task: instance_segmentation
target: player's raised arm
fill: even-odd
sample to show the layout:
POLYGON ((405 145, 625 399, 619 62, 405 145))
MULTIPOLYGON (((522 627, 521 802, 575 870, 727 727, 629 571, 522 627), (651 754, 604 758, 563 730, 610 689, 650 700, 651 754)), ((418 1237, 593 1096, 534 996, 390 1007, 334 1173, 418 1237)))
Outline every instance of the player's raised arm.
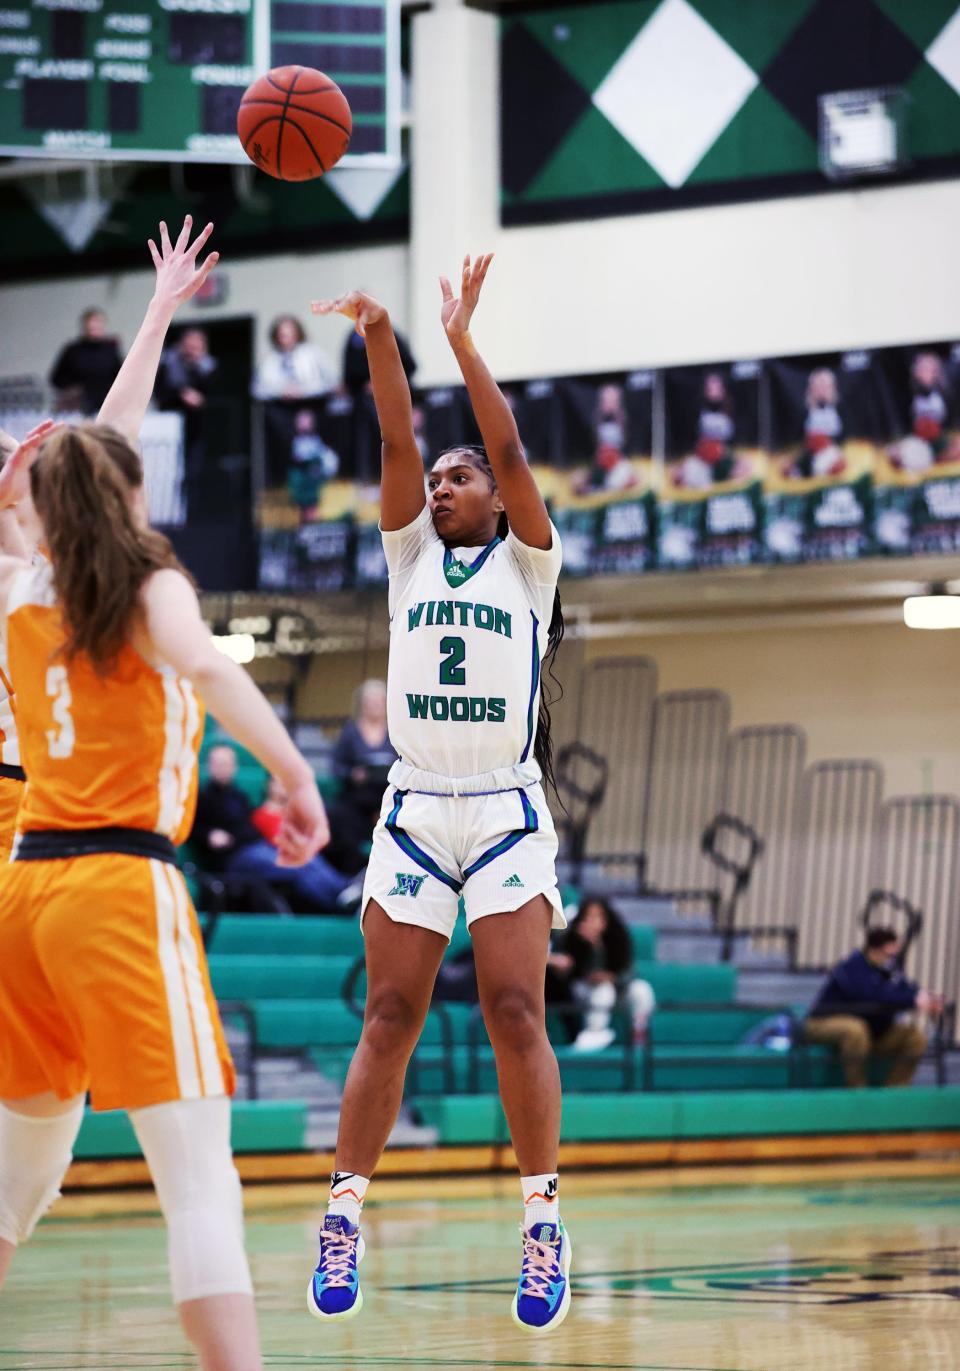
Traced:
POLYGON ((371 381, 382 441, 381 527, 385 532, 403 529, 416 520, 426 504, 423 462, 414 436, 411 395, 389 316, 384 306, 365 293, 354 291, 335 299, 312 302, 312 311, 319 314, 340 313, 353 321, 358 333, 365 338, 371 381))
POLYGON ((172 244, 165 222, 159 225, 159 249, 151 239, 148 245, 156 270, 155 290, 133 344, 98 414, 98 422, 113 428, 135 444, 153 392, 164 341, 171 322, 178 308, 195 294, 219 259, 218 252, 212 252, 198 265, 199 255, 213 231, 213 225, 208 223, 191 245, 192 218, 187 214, 176 242, 172 244))
POLYGON ((469 256, 464 258, 460 296, 455 298, 450 280, 440 277, 442 295, 441 320, 461 371, 512 531, 519 540, 528 546, 546 550, 551 547, 552 537, 548 513, 526 459, 513 412, 479 353, 468 330, 493 254, 485 254, 472 263, 469 256))
POLYGON ((288 794, 278 845, 281 865, 302 865, 330 840, 329 826, 312 771, 293 743, 281 722, 246 672, 216 649, 201 616, 196 593, 183 573, 171 568, 153 572, 140 591, 145 631, 157 655, 192 682, 210 713, 282 783, 288 794))

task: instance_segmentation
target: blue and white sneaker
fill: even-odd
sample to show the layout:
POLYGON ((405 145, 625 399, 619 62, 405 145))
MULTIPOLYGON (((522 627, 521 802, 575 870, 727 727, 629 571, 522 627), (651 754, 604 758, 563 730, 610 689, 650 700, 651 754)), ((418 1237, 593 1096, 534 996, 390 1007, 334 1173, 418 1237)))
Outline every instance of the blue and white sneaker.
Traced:
POLYGON ((308 1311, 321 1320, 347 1320, 358 1314, 362 1308, 363 1298, 359 1283, 358 1265, 364 1256, 365 1244, 358 1225, 353 1225, 342 1215, 327 1215, 320 1233, 320 1258, 307 1292, 308 1311))
POLYGON ((523 1241, 523 1256, 521 1273, 512 1307, 513 1320, 521 1327, 535 1334, 547 1332, 562 1323, 569 1310, 571 1298, 569 1275, 572 1258, 572 1244, 562 1221, 558 1218, 557 1224, 539 1224, 527 1231, 521 1230, 523 1241))

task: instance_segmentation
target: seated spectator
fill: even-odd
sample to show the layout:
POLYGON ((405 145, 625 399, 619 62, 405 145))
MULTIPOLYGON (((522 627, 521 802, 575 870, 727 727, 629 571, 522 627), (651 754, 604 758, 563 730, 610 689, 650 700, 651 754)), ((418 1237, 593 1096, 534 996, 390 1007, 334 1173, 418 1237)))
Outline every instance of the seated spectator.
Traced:
POLYGON ((893 1086, 909 1085, 928 1041, 924 1030, 902 1019, 913 1011, 937 1013, 943 1008, 943 997, 924 991, 904 977, 900 964, 901 942, 893 928, 878 927, 868 930, 863 950, 856 951, 835 967, 810 1010, 802 1029, 805 1041, 835 1047, 843 1065, 846 1086, 859 1088, 867 1084, 867 1062, 871 1054, 893 1059, 885 1084, 893 1086))
POLYGON ((397 757, 387 732, 387 693, 384 681, 372 679, 361 684, 354 695, 354 717, 345 724, 333 752, 333 769, 342 786, 341 794, 331 808, 331 829, 335 834, 329 853, 330 859, 342 871, 354 876, 365 864, 370 841, 378 818, 389 771, 397 757))
POLYGON ((206 444, 205 411, 209 394, 215 382, 218 363, 210 353, 207 334, 200 328, 189 328, 181 336, 174 347, 163 351, 158 371, 155 395, 158 409, 182 413, 184 422, 185 469, 189 503, 203 472, 206 444))
POLYGON ((323 396, 336 388, 337 378, 325 353, 308 341, 302 324, 294 316, 284 315, 275 320, 270 331, 270 349, 257 368, 253 391, 256 398, 269 401, 300 401, 323 396))
POLYGON ((280 867, 278 863, 275 841, 278 826, 273 819, 284 799, 283 787, 275 779, 270 782, 267 801, 258 809, 259 825, 255 820, 252 806, 244 793, 235 783, 237 763, 235 750, 228 745, 218 745, 210 750, 207 759, 209 779, 199 790, 196 817, 191 838, 201 852, 204 870, 272 884, 281 883, 318 913, 338 910, 338 898, 351 883, 351 879, 340 874, 319 853, 302 867, 280 867), (263 836, 272 831, 272 837, 263 836))
POLYGON ((99 411, 120 369, 122 361, 117 338, 107 334, 107 316, 98 308, 89 308, 80 317, 80 336, 65 345, 58 355, 49 376, 50 383, 58 391, 57 406, 60 410, 79 409, 85 416, 95 416, 99 411))
POLYGON ((654 991, 646 981, 632 976, 633 952, 629 928, 611 904, 606 900, 588 897, 583 900, 576 916, 566 932, 560 949, 549 954, 547 973, 547 1003, 579 1005, 585 1010, 582 1025, 573 1046, 580 1050, 598 1050, 610 1045, 616 1036, 611 1024, 613 1012, 619 997, 624 997, 631 1013, 634 1041, 641 1042, 645 1040, 647 1024, 655 1006, 654 991))
POLYGON ((291 445, 287 487, 291 501, 299 508, 301 524, 318 518, 324 485, 338 473, 340 457, 318 436, 315 412, 306 407, 296 412, 294 423, 294 435, 291 445))

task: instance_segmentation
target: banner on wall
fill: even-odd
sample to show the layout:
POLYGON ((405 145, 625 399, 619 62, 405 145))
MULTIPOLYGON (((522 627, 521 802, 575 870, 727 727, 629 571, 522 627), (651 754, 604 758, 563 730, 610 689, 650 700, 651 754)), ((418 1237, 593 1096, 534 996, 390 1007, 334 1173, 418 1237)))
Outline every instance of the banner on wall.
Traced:
MULTIPOLYGON (((564 542, 565 575, 639 575, 650 571, 852 560, 865 556, 960 552, 960 342, 934 344, 536 380, 504 384, 536 478, 564 542)), ((262 588, 305 591, 385 587, 388 576, 379 531, 379 434, 372 400, 335 394, 310 405, 270 405, 265 420, 268 443, 264 490, 260 494, 262 588)), ((481 441, 464 388, 443 386, 417 394, 413 410, 414 431, 425 469, 448 447, 481 441)))
POLYGON ((533 468, 564 543, 569 575, 638 574, 653 567, 655 555, 655 507, 653 461, 654 372, 639 371, 626 375, 568 378, 554 384, 553 450, 558 459, 533 468))
POLYGON ((883 368, 875 354, 864 350, 775 360, 768 363, 770 456, 765 487, 765 553, 772 562, 841 561, 868 555, 872 546, 873 491, 877 460, 883 444, 896 431, 896 403, 883 368))
POLYGON ((960 550, 960 343, 927 345, 885 350, 884 359, 900 407, 893 439, 885 445, 878 460, 874 498, 874 534, 877 552, 893 555, 952 553, 960 550))
POLYGON ((763 491, 766 457, 760 442, 761 362, 743 362, 668 369, 663 375, 666 462, 658 494, 657 564, 664 569, 742 565, 757 561, 762 553, 763 491))

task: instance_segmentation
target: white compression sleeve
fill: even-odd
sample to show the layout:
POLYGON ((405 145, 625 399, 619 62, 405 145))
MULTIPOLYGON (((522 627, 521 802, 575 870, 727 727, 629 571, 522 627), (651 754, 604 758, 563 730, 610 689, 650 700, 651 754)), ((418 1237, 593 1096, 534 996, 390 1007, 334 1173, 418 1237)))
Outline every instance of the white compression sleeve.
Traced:
POLYGON ((60 1192, 60 1185, 71 1161, 73 1146, 83 1118, 84 1098, 80 1095, 66 1112, 53 1116, 40 1117, 24 1115, 5 1105, 0 1105, 0 1237, 14 1245, 28 1240, 38 1221, 60 1192))
POLYGON ((252 1285, 244 1245, 242 1194, 230 1147, 230 1100, 225 1097, 176 1101, 129 1112, 130 1117, 151 1172, 168 1231, 168 1256, 173 1297, 176 1304, 222 1294, 252 1294, 252 1285))

